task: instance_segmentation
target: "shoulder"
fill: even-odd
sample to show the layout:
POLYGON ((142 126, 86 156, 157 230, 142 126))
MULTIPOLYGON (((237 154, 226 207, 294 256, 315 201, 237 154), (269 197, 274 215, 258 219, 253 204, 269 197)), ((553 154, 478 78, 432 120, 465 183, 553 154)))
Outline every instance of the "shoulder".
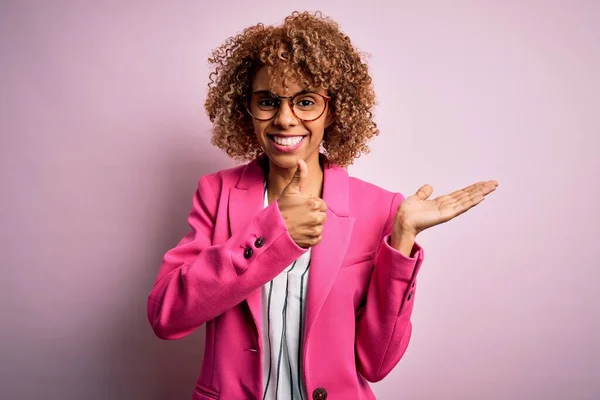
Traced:
POLYGON ((390 191, 374 184, 355 177, 349 177, 349 206, 350 212, 356 219, 356 225, 361 229, 371 229, 375 226, 380 226, 382 235, 390 231, 397 210, 404 197, 401 193, 390 191))
POLYGON ((241 178, 248 164, 245 164, 223 169, 204 175, 199 178, 198 185, 207 185, 214 189, 224 186, 233 186, 237 184, 241 178))
POLYGON ((247 164, 237 166, 220 170, 203 175, 199 178, 197 183, 196 198, 197 204, 202 204, 208 209, 217 209, 220 199, 224 194, 229 193, 229 188, 237 185, 246 170, 247 164))

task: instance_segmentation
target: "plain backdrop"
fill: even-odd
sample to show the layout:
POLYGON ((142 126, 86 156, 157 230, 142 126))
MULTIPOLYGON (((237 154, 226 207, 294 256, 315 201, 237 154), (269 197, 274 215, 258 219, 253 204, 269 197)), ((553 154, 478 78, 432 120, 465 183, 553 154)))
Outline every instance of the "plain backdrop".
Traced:
POLYGON ((167 342, 154 337, 146 318, 146 301, 162 257, 187 231, 186 219, 199 176, 236 164, 210 145, 210 125, 203 108, 209 73, 207 59, 214 48, 249 25, 278 23, 293 10, 319 10, 337 20, 369 62, 378 98, 376 118, 382 134, 372 142, 372 153, 361 158, 348 170, 353 175, 408 196, 428 182, 440 195, 480 180, 497 179, 501 186, 483 204, 447 224, 430 229, 418 237, 426 252, 413 319, 413 338, 406 355, 390 375, 373 387, 380 400, 455 400, 547 399, 584 400, 600 399, 600 266, 599 225, 600 1, 434 1, 358 2, 306 0, 297 4, 281 1, 1 1, 0 11, 0 399, 124 399, 185 400, 191 396, 203 352, 203 328, 183 340, 167 342))

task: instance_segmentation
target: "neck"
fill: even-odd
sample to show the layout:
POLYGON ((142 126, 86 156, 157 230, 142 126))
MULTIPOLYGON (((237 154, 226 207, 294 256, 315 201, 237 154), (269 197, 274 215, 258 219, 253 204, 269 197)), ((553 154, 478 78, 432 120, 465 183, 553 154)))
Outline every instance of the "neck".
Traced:
MULTIPOLYGON (((268 172, 267 183, 269 199, 269 203, 280 195, 283 190, 290 182, 295 174, 296 168, 281 168, 269 160, 268 163, 269 167, 268 172)), ((303 193, 311 197, 321 197, 324 174, 319 161, 319 157, 313 157, 306 161, 308 169, 308 175, 305 186, 303 189, 303 193)))

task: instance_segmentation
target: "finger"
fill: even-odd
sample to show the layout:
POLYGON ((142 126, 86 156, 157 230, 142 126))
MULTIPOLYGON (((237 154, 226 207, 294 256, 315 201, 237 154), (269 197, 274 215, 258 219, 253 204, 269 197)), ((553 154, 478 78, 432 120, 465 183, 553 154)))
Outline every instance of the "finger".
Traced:
POLYGON ((462 202, 469 198, 474 199, 481 197, 485 197, 496 189, 496 186, 488 182, 478 186, 465 193, 461 196, 457 198, 457 202, 462 202))
POLYGON ((468 186, 464 188, 460 189, 448 194, 447 196, 454 197, 458 197, 455 195, 461 195, 466 192, 471 192, 481 187, 490 187, 494 189, 498 186, 498 182, 494 180, 489 180, 491 181, 481 181, 468 186))
POLYGON ((324 212, 318 211, 314 218, 314 226, 323 226, 327 218, 326 213, 324 212))
POLYGON ((321 242, 322 238, 322 236, 318 236, 318 237, 310 239, 310 243, 309 247, 312 247, 317 245, 321 242))
POLYGON ((325 201, 320 198, 315 197, 309 200, 310 201, 309 206, 311 210, 324 212, 327 211, 327 205, 325 201))
POLYGON ((470 201, 478 201, 484 198, 484 192, 480 190, 474 190, 470 192, 461 193, 457 193, 454 195, 460 197, 449 197, 445 200, 440 203, 439 207, 444 208, 453 209, 456 205, 466 203, 470 201))
POLYGON ((320 225, 316 225, 318 226, 314 226, 311 228, 310 235, 312 237, 317 237, 321 236, 323 231, 323 227, 320 225))
POLYGON ((484 196, 480 194, 472 194, 463 196, 460 200, 445 204, 440 210, 444 220, 447 221, 452 219, 472 208, 480 203, 485 200, 484 196))
POLYGON ((460 215, 484 201, 486 199, 482 196, 468 198, 461 202, 457 202, 454 206, 452 211, 453 211, 451 219, 459 215, 460 215))
POLYGON ((474 189, 478 186, 486 182, 480 181, 463 188, 454 191, 446 195, 449 197, 452 197, 457 198, 461 196, 465 193, 470 191, 474 189))
POLYGON ((284 190, 284 192, 289 193, 302 193, 303 188, 305 184, 308 174, 308 168, 305 161, 302 159, 297 159, 297 167, 294 175, 292 179, 289 183, 284 190))
POLYGON ((433 188, 431 185, 427 184, 425 185, 424 185, 420 188, 418 190, 415 194, 416 197, 422 200, 426 200, 433 192, 433 188))
POLYGON ((328 208, 327 203, 323 200, 319 199, 319 205, 318 210, 322 212, 326 212, 328 208))
POLYGON ((489 181, 485 182, 479 182, 464 188, 451 193, 447 195, 441 196, 436 199, 441 207, 444 207, 454 203, 464 201, 464 199, 469 197, 481 195, 481 196, 485 196, 492 192, 496 189, 497 185, 497 181, 489 181))

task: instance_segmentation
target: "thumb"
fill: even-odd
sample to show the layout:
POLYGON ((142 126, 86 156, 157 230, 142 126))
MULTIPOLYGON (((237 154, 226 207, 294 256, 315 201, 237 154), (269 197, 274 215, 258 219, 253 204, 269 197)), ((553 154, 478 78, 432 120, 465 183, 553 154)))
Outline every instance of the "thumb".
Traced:
POLYGON ((302 193, 303 186, 308 175, 308 168, 304 160, 298 159, 297 163, 297 167, 294 176, 290 182, 284 190, 285 193, 302 193))
POLYGON ((421 200, 426 200, 431 195, 433 191, 433 187, 431 185, 427 184, 421 187, 415 194, 415 196, 421 200))

